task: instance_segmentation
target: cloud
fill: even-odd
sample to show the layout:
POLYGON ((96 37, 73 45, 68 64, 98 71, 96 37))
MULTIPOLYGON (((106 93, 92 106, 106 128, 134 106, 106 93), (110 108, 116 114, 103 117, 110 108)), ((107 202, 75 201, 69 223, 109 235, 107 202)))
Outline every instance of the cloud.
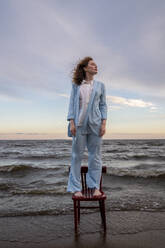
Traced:
MULTIPOLYGON (((151 110, 155 110, 157 109, 155 105, 154 104, 150 102, 146 102, 140 99, 130 99, 122 97, 114 96, 107 96, 107 99, 109 103, 116 104, 122 106, 136 107, 141 108, 150 108, 151 110)), ((117 108, 117 106, 114 107, 117 108)))
POLYGON ((65 94, 57 94, 62 97, 69 98, 69 95, 65 94))

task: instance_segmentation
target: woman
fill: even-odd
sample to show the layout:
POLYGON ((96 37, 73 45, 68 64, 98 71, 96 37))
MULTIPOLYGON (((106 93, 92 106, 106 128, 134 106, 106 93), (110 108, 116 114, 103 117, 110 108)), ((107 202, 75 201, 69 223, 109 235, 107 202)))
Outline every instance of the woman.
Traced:
POLYGON ((67 191, 74 193, 77 197, 82 197, 80 176, 81 162, 86 145, 88 150, 88 172, 86 176, 86 180, 88 188, 94 188, 94 196, 98 196, 102 194, 99 189, 102 170, 101 149, 102 136, 105 134, 106 121, 107 117, 107 108, 105 92, 105 87, 103 83, 95 80, 93 76, 97 74, 97 65, 91 57, 86 57, 80 61, 74 69, 73 78, 72 89, 70 97, 69 109, 67 119, 69 121, 68 130, 68 136, 72 137, 72 153, 71 166, 68 183, 67 191))

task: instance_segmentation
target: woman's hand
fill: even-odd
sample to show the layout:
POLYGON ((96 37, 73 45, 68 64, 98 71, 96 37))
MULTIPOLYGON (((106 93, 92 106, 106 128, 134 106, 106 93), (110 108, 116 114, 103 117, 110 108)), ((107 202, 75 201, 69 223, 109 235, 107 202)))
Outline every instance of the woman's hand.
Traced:
POLYGON ((103 120, 101 125, 100 132, 100 136, 103 136, 105 134, 106 128, 106 120, 103 120))
POLYGON ((70 130, 73 136, 77 135, 76 134, 76 128, 73 120, 70 120, 70 130))

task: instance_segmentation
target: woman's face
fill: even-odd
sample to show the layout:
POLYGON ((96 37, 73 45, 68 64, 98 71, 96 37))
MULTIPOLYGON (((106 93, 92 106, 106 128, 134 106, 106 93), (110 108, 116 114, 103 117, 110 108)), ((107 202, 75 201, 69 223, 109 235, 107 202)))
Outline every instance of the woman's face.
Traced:
POLYGON ((85 67, 84 68, 85 71, 93 75, 97 74, 97 67, 96 63, 92 60, 91 60, 87 63, 89 64, 85 67))

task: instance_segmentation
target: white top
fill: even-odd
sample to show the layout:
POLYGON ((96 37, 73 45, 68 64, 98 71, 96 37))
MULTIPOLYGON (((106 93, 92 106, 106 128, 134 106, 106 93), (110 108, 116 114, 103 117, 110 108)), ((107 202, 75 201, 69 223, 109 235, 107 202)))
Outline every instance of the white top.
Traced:
POLYGON ((85 116, 87 109, 90 98, 91 93, 93 88, 93 80, 89 81, 83 80, 80 86, 80 96, 79 103, 80 101, 79 110, 79 119, 78 126, 81 126, 85 116))

